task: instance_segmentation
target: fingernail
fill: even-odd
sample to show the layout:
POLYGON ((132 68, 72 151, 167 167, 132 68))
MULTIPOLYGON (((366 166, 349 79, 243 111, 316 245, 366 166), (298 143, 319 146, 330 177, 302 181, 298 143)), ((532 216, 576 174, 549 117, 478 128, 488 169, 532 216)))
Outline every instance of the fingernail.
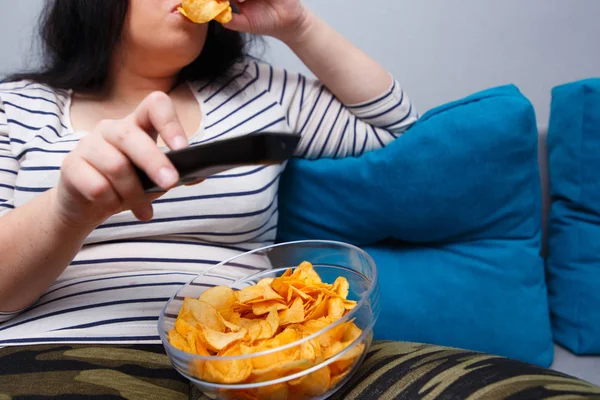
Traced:
POLYGON ((178 136, 174 138, 173 143, 174 149, 172 150, 176 150, 186 148, 188 145, 188 141, 182 137, 180 136, 178 136))
POLYGON ((147 206, 149 207, 146 207, 140 211, 140 216, 143 221, 148 221, 152 219, 153 215, 153 209, 151 205, 147 206))
POLYGON ((167 189, 176 184, 179 178, 177 173, 171 168, 164 167, 159 170, 158 175, 158 183, 163 189, 167 189))

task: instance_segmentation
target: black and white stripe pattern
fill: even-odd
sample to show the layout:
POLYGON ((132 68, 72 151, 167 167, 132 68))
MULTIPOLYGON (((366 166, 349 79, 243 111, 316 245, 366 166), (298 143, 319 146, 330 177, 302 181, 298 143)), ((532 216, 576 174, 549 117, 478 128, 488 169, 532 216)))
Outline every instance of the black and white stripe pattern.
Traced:
MULTIPOLYGON (((154 203, 155 217, 151 222, 141 223, 128 211, 109 218, 88 237, 84 247, 58 280, 35 305, 21 313, 0 315, 0 344, 63 342, 76 339, 103 342, 151 342, 156 340, 156 319, 165 302, 186 281, 224 260, 252 249, 273 243, 276 235, 278 214, 277 203, 278 183, 284 165, 263 167, 244 167, 217 175, 196 186, 176 188, 154 203)), ((404 132, 418 117, 397 81, 382 95, 361 104, 344 105, 319 82, 251 60, 234 67, 230 79, 223 84, 196 82, 188 83, 202 109, 202 123, 197 133, 190 138, 191 144, 204 143, 262 131, 299 132, 304 136, 295 155, 308 158, 354 156, 384 146, 404 132)), ((71 93, 52 89, 32 82, 0 83, 0 217, 56 185, 64 156, 74 149, 85 133, 73 131, 70 120, 71 93)), ((240 265, 237 272, 243 275, 255 272, 255 267, 240 265)))

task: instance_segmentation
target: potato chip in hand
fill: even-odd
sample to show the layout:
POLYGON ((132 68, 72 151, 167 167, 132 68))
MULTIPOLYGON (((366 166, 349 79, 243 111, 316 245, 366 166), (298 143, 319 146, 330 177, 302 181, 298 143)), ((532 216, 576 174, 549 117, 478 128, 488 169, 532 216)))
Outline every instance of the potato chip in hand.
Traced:
POLYGON ((177 9, 181 14, 189 19, 193 22, 203 24, 215 20, 223 24, 230 22, 232 18, 232 9, 228 0, 183 0, 182 5, 177 9))

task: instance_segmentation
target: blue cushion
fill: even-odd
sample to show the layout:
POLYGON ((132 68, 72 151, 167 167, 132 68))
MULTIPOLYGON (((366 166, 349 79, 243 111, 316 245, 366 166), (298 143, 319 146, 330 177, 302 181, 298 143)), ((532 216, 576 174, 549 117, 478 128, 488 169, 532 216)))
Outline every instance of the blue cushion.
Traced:
POLYGON ((490 352, 545 366, 549 365, 553 353, 542 260, 539 256, 541 200, 537 154, 537 133, 535 116, 532 105, 514 86, 504 86, 479 93, 428 112, 403 136, 384 148, 359 157, 336 160, 291 160, 280 184, 280 203, 279 241, 310 239, 337 240, 370 247, 379 262, 381 272, 383 312, 375 335, 390 339, 429 342, 490 352), (412 244, 413 248, 397 245, 381 248, 381 242, 388 239, 412 244), (438 309, 442 323, 429 313, 438 309), (471 330, 462 328, 468 323, 473 325, 471 330), (396 285, 406 292, 400 295, 396 285))
POLYGON ((549 222, 549 236, 547 264, 553 327, 556 340, 577 354, 600 354, 600 78, 563 85, 554 89, 548 138, 549 164, 552 204, 549 222))
POLYGON ((537 239, 530 239, 529 243, 515 246, 510 240, 478 240, 469 244, 461 243, 434 246, 414 245, 401 247, 380 245, 363 247, 375 260, 380 276, 380 287, 383 307, 375 331, 379 339, 393 340, 397 339, 446 345, 477 350, 523 360, 539 365, 547 366, 551 363, 553 354, 551 348, 552 336, 548 324, 548 305, 546 301, 546 288, 537 246, 537 239))

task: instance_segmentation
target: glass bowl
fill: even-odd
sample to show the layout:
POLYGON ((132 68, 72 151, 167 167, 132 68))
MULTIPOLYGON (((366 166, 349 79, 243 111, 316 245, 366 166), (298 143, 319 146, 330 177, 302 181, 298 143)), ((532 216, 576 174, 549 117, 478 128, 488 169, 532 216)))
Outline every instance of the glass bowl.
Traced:
POLYGON ((185 285, 169 300, 159 318, 158 325, 159 334, 167 354, 176 370, 193 383, 209 397, 217 399, 324 399, 332 395, 347 382, 362 362, 372 341, 373 329, 380 312, 378 275, 374 261, 366 252, 349 244, 327 241, 302 241, 279 244, 258 249, 235 257, 214 266, 185 285), (215 286, 228 286, 236 290, 256 284, 262 279, 279 277, 289 268, 294 268, 305 261, 309 261, 325 283, 333 284, 337 277, 345 277, 349 283, 348 299, 357 301, 356 306, 340 319, 308 336, 285 345, 257 353, 231 356, 202 356, 181 351, 170 344, 167 333, 174 328, 177 316, 186 297, 198 298, 204 291, 215 286), (305 354, 312 354, 310 343, 329 344, 332 350, 310 357, 305 354), (353 335, 345 335, 351 324, 359 329, 352 329, 353 335), (339 345, 345 339, 344 346, 339 345))

